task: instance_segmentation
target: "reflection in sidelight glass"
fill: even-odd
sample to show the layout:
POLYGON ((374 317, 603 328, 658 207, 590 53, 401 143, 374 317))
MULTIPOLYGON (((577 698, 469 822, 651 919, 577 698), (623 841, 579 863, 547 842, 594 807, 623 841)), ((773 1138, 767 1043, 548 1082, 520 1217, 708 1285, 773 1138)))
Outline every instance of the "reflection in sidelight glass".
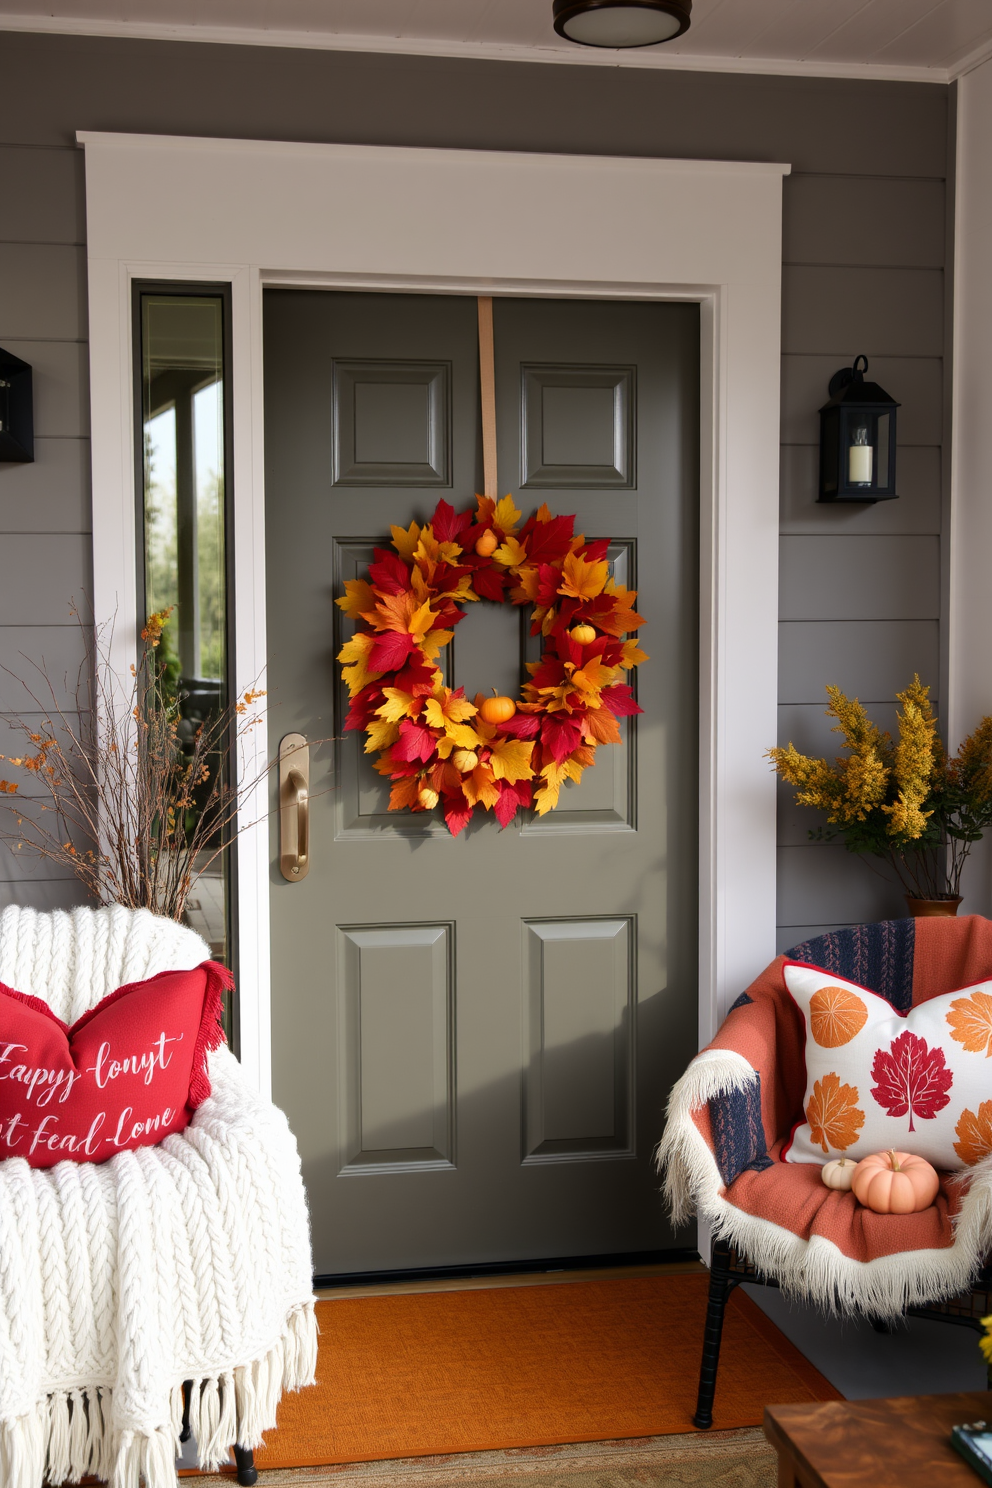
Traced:
MULTIPOLYGON (((140 329, 144 619, 154 613, 169 611, 160 650, 180 713, 179 739, 191 739, 198 726, 225 704, 227 684, 226 597, 224 297, 218 293, 139 292, 140 329)), ((187 920, 209 942, 213 956, 227 960, 229 920, 227 852, 199 876, 187 904, 187 920)), ((224 769, 227 763, 218 757, 215 768, 224 769)))

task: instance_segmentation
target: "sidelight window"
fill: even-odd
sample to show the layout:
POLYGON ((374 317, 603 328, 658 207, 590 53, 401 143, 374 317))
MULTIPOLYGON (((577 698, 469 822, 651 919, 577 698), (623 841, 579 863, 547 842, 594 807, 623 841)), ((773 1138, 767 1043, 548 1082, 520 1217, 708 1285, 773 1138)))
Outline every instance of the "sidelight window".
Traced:
MULTIPOLYGON (((174 688, 180 717, 179 738, 187 740, 227 702, 229 686, 229 531, 227 326, 229 322, 227 295, 222 287, 136 286, 134 312, 138 378, 139 618, 143 625, 152 614, 168 612, 159 652, 174 688)), ((214 957, 230 961, 232 904, 230 852, 226 850, 197 878, 187 904, 187 920, 207 941, 214 957)), ((218 757, 213 768, 226 770, 229 761, 218 757)))

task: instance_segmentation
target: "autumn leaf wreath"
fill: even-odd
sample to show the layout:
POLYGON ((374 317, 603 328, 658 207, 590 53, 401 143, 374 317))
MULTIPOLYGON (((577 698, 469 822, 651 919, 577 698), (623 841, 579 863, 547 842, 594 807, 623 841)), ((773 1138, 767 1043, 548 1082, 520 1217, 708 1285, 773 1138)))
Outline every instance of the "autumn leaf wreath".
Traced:
POLYGON ((534 807, 540 816, 555 808, 563 782, 578 781, 594 760, 597 745, 620 743, 619 718, 642 712, 621 675, 648 658, 635 641, 622 639, 644 622, 631 606, 637 593, 612 582, 606 557, 609 539, 590 542, 573 534, 574 516, 554 516, 544 504, 524 525, 512 499, 479 496, 476 508, 458 513, 442 499, 427 526, 392 527, 392 549, 376 548, 367 579, 349 580, 337 604, 359 627, 337 655, 352 702, 344 729, 366 731, 365 753, 378 755, 375 768, 392 782, 389 810, 431 811, 441 803, 451 834, 460 833, 478 807, 493 812, 504 828, 521 808, 534 807), (546 638, 541 660, 526 666, 531 675, 518 701, 479 695, 472 701, 445 685, 437 659, 466 613, 465 604, 481 599, 532 606, 531 633, 546 638))

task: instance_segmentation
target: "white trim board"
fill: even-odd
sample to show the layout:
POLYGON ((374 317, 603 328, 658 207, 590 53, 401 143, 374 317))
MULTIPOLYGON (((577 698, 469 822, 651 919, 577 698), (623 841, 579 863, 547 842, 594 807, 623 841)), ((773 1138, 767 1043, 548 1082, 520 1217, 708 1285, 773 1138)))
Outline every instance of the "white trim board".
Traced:
MULTIPOLYGON (((133 617, 136 567, 130 293, 133 278, 230 281, 233 294, 235 665, 239 686, 261 674, 265 666, 262 348, 262 290, 269 283, 407 291, 691 299, 701 305, 700 1039, 709 1039, 733 998, 775 953, 775 782, 763 753, 776 734, 779 399, 782 180, 789 166, 196 139, 80 132, 86 155, 93 472, 94 598, 97 616, 133 617)), ((241 1052, 246 1070, 262 1091, 270 1086, 268 835, 263 826, 239 838, 241 1052)), ((118 624, 119 645, 131 645, 134 628, 118 624)))
POLYGON ((565 65, 759 75, 809 77, 898 82, 920 82, 945 86, 981 63, 989 54, 992 44, 985 44, 950 66, 752 57, 633 48, 629 50, 582 47, 561 42, 535 46, 516 43, 476 42, 443 39, 195 23, 176 23, 11 13, 0 15, 0 31, 251 46, 565 65))

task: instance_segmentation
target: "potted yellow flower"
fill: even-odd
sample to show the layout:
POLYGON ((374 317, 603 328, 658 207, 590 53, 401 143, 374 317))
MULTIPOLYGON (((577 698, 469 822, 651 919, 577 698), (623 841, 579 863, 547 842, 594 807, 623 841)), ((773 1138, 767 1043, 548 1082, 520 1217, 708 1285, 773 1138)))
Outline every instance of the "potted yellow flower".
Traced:
POLYGON ((767 751, 777 773, 796 789, 796 802, 826 812, 827 823, 809 833, 816 840, 842 839, 848 850, 886 860, 904 888, 911 915, 955 914, 961 899, 961 873, 972 847, 992 823, 992 717, 985 716, 952 758, 946 755, 926 688, 915 675, 912 684, 899 695, 898 742, 871 722, 858 700, 848 698, 836 686, 827 686, 828 715, 837 718, 834 731, 842 734, 848 753, 832 762, 803 755, 791 744, 767 751))

